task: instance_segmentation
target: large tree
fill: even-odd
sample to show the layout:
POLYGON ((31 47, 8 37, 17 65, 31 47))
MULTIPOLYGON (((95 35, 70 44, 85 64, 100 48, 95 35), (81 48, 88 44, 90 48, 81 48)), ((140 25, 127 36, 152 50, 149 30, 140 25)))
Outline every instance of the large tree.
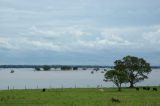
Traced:
POLYGON ((117 69, 123 70, 126 74, 127 72, 128 82, 130 83, 130 87, 134 87, 134 84, 148 78, 147 75, 151 72, 151 68, 149 63, 145 62, 147 61, 142 58, 140 58, 133 56, 127 56, 125 57, 121 60, 119 60, 115 61, 116 64, 114 68, 117 69))
POLYGON ((124 84, 127 80, 127 76, 125 72, 120 70, 110 70, 106 72, 105 75, 105 80, 103 81, 110 81, 114 83, 118 88, 118 91, 121 91, 121 86, 123 82, 124 84))

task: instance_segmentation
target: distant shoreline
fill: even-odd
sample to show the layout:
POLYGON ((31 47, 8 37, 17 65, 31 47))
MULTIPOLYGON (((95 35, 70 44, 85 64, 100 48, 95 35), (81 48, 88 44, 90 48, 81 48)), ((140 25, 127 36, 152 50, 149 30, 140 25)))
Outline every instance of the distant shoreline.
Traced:
MULTIPOLYGON (((108 66, 94 65, 0 65, 0 68, 33 68, 37 67, 42 68, 45 66, 49 66, 51 68, 60 68, 66 66, 72 67, 85 68, 113 68, 113 66, 108 66)), ((160 67, 159 66, 159 68, 160 68, 160 67)))
MULTIPOLYGON (((73 69, 73 67, 84 68, 113 68, 113 66, 109 66, 97 65, 47 65, 48 66, 51 68, 60 68, 66 66, 72 67, 73 69)), ((0 68, 36 68, 34 67, 44 68, 42 67, 46 65, 43 65, 0 65, 0 68)), ((160 66, 151 66, 152 69, 160 69, 160 66)))

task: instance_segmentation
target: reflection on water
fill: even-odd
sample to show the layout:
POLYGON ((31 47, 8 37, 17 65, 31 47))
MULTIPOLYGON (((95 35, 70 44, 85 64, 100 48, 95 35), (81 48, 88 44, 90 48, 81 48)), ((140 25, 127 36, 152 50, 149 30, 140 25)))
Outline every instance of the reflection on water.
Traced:
MULTIPOLYGON (((34 71, 34 69, 30 69, 26 68, 28 69, 13 69, 14 71, 14 73, 10 73, 12 69, 0 69, 0 89, 8 89, 8 85, 11 88, 19 89, 32 88, 63 88, 61 87, 65 88, 84 87, 82 88, 91 87, 95 87, 99 86, 106 87, 112 87, 114 86, 113 83, 109 82, 105 82, 103 81, 104 77, 103 69, 102 69, 99 71, 94 71, 93 73, 93 69, 86 70, 70 71, 34 71)), ((154 86, 160 85, 160 69, 154 69, 149 75, 149 79, 146 80, 140 83, 136 84, 137 86, 144 85, 142 86, 147 86, 156 85, 154 86)), ((124 85, 122 86, 126 86, 128 85, 124 85)))

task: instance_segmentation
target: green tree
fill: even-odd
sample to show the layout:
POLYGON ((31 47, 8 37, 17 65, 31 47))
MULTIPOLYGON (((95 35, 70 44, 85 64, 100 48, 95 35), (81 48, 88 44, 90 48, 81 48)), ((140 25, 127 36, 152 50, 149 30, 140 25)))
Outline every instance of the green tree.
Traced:
POLYGON ((140 58, 132 56, 127 56, 125 57, 121 60, 116 60, 120 63, 116 63, 119 64, 114 68, 120 68, 117 66, 121 66, 121 70, 125 71, 127 74, 129 84, 130 82, 130 87, 134 87, 134 84, 138 82, 143 81, 143 80, 148 78, 147 75, 152 71, 149 63, 145 62, 147 61, 142 58, 140 58))
POLYGON ((121 91, 121 86, 123 82, 124 84, 127 80, 127 76, 125 72, 120 70, 110 70, 106 72, 105 75, 105 81, 110 81, 114 83, 118 88, 118 91, 121 91))
POLYGON ((63 66, 62 65, 61 70, 71 70, 73 68, 70 66, 63 66))
POLYGON ((121 60, 117 60, 114 62, 115 66, 113 68, 115 69, 106 72, 105 77, 106 81, 112 81, 119 89, 120 91, 121 87, 121 84, 124 83, 130 83, 130 87, 134 87, 134 84, 148 78, 147 75, 152 71, 149 63, 148 63, 142 58, 140 58, 132 56, 127 56, 125 57, 121 60))
POLYGON ((44 71, 47 71, 51 69, 51 67, 47 65, 44 65, 43 68, 44 71))
POLYGON ((73 67, 73 70, 78 70, 78 67, 73 67))
POLYGON ((40 71, 40 67, 35 67, 36 72, 37 71, 40 71))

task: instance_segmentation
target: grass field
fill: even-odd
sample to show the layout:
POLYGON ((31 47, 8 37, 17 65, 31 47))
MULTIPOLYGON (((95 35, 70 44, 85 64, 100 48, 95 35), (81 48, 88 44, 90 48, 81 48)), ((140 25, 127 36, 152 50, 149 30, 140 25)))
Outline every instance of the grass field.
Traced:
POLYGON ((42 90, 12 90, 8 91, 6 90, 1 90, 0 93, 0 106, 160 106, 160 91, 143 91, 141 88, 140 91, 136 91, 135 89, 122 89, 122 92, 118 92, 117 89, 108 89, 110 88, 104 89, 104 91, 93 88, 78 88, 70 89, 72 88, 68 89, 47 89, 46 92, 42 92, 42 90), (112 97, 116 98, 120 100, 120 103, 112 103, 111 99, 112 97))

